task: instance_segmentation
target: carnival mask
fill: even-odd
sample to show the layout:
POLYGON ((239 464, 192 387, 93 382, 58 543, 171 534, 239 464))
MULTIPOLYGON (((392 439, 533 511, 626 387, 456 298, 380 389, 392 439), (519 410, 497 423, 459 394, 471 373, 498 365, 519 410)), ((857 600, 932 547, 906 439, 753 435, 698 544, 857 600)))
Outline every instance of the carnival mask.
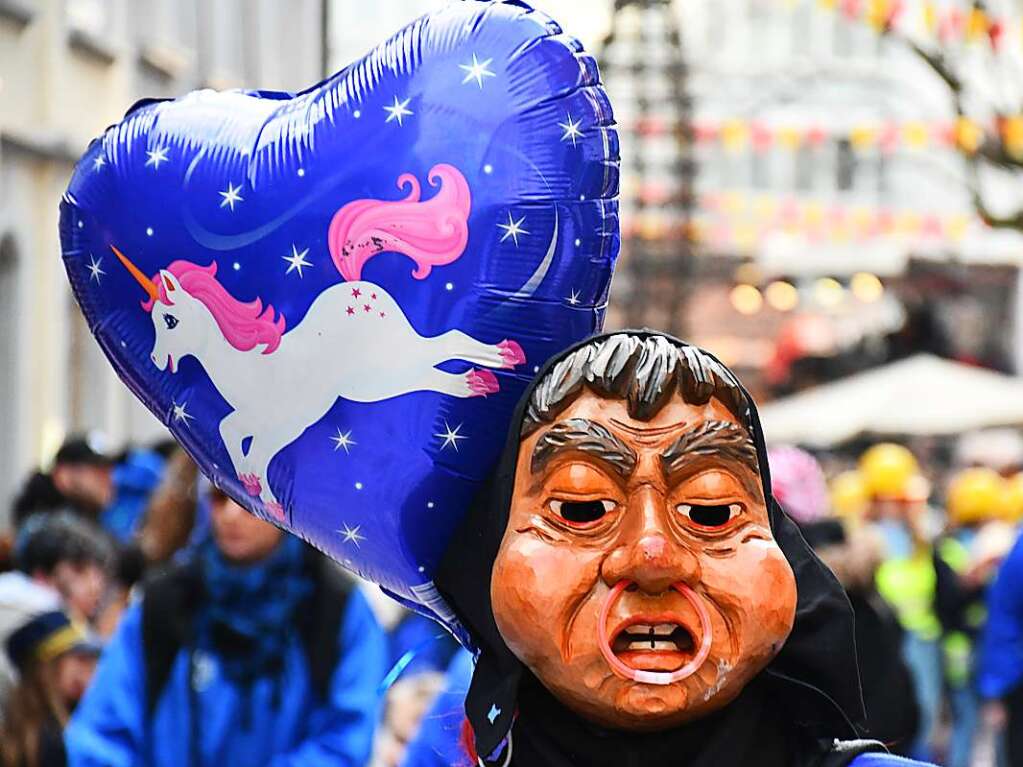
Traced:
MULTIPOLYGON (((631 385, 601 361, 599 349, 587 359, 565 361, 586 384, 558 401, 558 387, 537 387, 518 455, 510 517, 493 572, 491 592, 495 620, 507 644, 544 685, 568 707, 597 723, 617 728, 657 730, 699 718, 729 703, 778 652, 792 628, 797 597, 792 570, 772 535, 755 449, 748 430, 734 412, 743 396, 727 370, 695 349, 689 353, 658 338, 645 340, 647 358, 664 355, 664 365, 628 365, 631 385), (706 365, 720 371, 713 393, 699 370, 694 374, 686 364, 706 365), (624 387, 628 394, 618 398, 608 391, 624 387), (663 381, 644 381, 644 372, 663 381)), ((566 392, 565 378, 574 373, 567 368, 550 373, 566 392)))

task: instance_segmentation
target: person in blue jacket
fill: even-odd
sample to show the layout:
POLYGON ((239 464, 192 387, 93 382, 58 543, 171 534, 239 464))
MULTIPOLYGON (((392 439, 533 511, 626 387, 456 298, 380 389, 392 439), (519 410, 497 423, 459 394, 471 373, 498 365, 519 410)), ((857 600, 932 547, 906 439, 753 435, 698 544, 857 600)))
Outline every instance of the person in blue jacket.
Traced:
POLYGON ((188 559, 147 583, 140 603, 130 607, 103 655, 93 682, 64 734, 70 767, 163 767, 233 765, 363 767, 369 759, 379 703, 378 687, 386 671, 387 643, 366 602, 334 566, 293 537, 252 516, 217 490, 211 493, 212 534, 188 559))
POLYGON ((1003 707, 1007 715, 1006 742, 1008 762, 1011 767, 1023 766, 1023 536, 1017 542, 1001 566, 989 591, 987 621, 981 637, 980 659, 977 677, 978 693, 996 707, 1003 707))
POLYGON ((466 760, 466 753, 461 739, 464 719, 463 703, 471 681, 474 665, 472 656, 467 650, 460 650, 453 657, 446 671, 444 687, 422 720, 416 737, 409 743, 401 767, 449 767, 460 764, 466 760))

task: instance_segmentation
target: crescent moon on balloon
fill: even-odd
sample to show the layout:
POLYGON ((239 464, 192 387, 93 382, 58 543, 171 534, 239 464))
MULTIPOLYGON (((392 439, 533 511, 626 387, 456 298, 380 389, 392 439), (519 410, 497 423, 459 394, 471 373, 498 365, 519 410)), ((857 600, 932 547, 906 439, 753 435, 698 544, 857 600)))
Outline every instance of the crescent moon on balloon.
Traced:
POLYGON ((553 260, 557 247, 559 224, 558 209, 555 205, 554 227, 551 240, 543 259, 534 272, 522 287, 515 293, 508 298, 525 298, 533 295, 545 278, 553 260))

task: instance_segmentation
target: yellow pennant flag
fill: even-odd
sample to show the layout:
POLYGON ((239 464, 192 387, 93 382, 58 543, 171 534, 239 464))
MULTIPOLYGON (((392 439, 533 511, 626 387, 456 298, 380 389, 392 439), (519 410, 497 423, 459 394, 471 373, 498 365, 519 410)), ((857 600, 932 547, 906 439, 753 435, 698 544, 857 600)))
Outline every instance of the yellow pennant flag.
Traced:
POLYGON ((735 227, 733 235, 735 243, 741 250, 750 250, 756 244, 757 238, 757 231, 751 224, 744 223, 735 227))
POLYGON ((853 147, 858 150, 866 150, 872 147, 877 137, 878 132, 876 128, 871 126, 858 126, 851 129, 850 134, 850 141, 853 147))
POLYGON ((777 203, 776 199, 768 195, 758 195, 753 201, 753 214, 756 220, 763 220, 772 218, 777 209, 777 203))
POLYGON ((923 22, 926 30, 932 34, 936 32, 938 23, 937 16, 937 11, 933 0, 924 0, 922 7, 923 22))
POLYGON ((804 225, 810 229, 819 227, 823 220, 824 215, 823 206, 818 202, 808 202, 805 206, 803 212, 804 225))
POLYGON ((802 141, 801 133, 798 129, 791 127, 783 127, 775 130, 775 137, 778 144, 784 148, 792 150, 798 148, 802 141))
POLYGON ((922 221, 920 215, 910 212, 897 214, 895 221, 895 230, 897 234, 908 235, 913 235, 919 233, 922 221))
POLYGON ((722 207, 726 214, 734 217, 745 211, 746 203, 744 196, 740 192, 728 191, 721 194, 722 207))
POLYGON ((722 125, 720 132, 722 143, 728 151, 736 152, 741 150, 744 146, 747 140, 749 133, 749 128, 747 124, 739 120, 726 120, 722 125))
POLYGON ((892 0, 870 0, 867 15, 869 23, 875 30, 880 31, 884 29, 890 16, 892 0))
POLYGON ((865 237, 870 233, 874 219, 874 215, 870 209, 860 206, 853 209, 851 217, 853 226, 855 233, 858 237, 865 237))
POLYGON ((948 238, 954 241, 961 241, 966 234, 969 224, 969 217, 964 214, 958 214, 949 218, 945 223, 945 233, 948 238))
POLYGON ((903 139, 908 146, 917 149, 924 148, 927 144, 929 136, 929 131, 927 125, 921 122, 906 122, 902 127, 902 133, 903 139))
POLYGON ((974 42, 987 34, 989 24, 987 14, 980 8, 974 7, 970 12, 967 20, 966 29, 966 39, 971 42, 974 42))

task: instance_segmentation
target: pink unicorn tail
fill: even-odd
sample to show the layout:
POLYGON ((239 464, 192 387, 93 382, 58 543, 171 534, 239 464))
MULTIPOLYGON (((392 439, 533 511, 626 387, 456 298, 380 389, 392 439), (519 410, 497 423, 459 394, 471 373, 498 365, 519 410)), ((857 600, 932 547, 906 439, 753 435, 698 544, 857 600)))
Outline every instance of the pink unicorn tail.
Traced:
POLYGON ((429 171, 428 180, 432 186, 439 186, 437 193, 430 200, 420 201, 420 184, 412 174, 403 174, 396 180, 399 188, 410 188, 404 200, 391 201, 370 199, 355 200, 344 205, 333 217, 328 232, 328 245, 332 259, 344 279, 348 281, 361 279, 362 266, 373 256, 384 251, 402 253, 415 261, 414 278, 421 279, 427 278, 433 266, 449 264, 462 255, 468 239, 468 217, 471 205, 471 193, 466 179, 457 168, 448 164, 437 164, 429 171))

